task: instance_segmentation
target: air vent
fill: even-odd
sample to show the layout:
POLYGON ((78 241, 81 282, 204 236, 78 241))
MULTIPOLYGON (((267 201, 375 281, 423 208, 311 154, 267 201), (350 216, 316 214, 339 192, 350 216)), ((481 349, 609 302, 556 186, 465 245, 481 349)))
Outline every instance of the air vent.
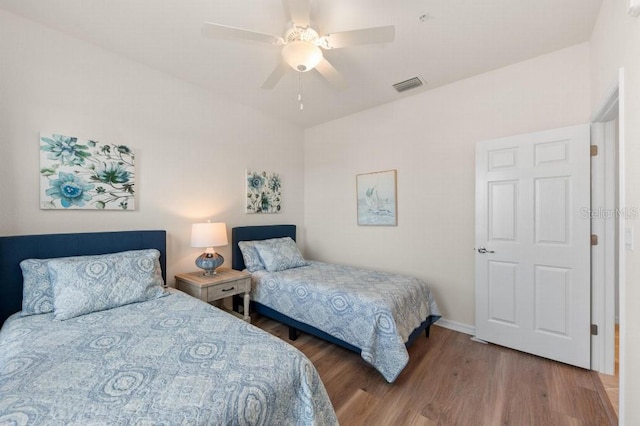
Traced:
POLYGON ((422 86, 424 84, 422 80, 418 77, 414 77, 407 80, 394 84, 393 85, 397 92, 402 92, 422 86))

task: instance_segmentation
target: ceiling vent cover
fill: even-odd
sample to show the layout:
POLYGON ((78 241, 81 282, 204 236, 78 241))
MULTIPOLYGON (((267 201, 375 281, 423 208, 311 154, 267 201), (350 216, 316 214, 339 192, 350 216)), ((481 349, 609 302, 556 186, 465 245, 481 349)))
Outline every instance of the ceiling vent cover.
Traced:
POLYGON ((418 77, 414 77, 407 80, 397 83, 393 84, 393 86, 397 92, 402 92, 422 86, 424 84, 422 80, 418 77))

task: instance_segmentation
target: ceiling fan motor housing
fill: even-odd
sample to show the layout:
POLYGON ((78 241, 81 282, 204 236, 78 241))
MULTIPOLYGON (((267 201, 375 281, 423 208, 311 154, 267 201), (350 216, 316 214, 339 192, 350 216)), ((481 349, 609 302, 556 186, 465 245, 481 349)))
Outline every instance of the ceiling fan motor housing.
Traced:
POLYGON ((293 25, 285 34, 284 39, 287 43, 300 40, 301 41, 312 42, 310 43, 318 44, 319 34, 315 30, 310 27, 302 27, 293 25))

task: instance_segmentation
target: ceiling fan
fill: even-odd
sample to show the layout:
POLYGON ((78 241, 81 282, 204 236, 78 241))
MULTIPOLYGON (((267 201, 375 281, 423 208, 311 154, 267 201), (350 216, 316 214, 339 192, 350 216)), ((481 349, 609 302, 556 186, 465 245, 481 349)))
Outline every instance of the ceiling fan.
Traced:
POLYGON ((343 77, 323 55, 323 50, 327 50, 367 44, 392 42, 395 37, 395 29, 393 25, 330 33, 322 36, 310 26, 310 0, 282 0, 286 15, 291 19, 290 27, 282 37, 205 21, 201 30, 204 36, 221 39, 239 39, 266 43, 282 47, 282 61, 262 85, 263 89, 273 89, 287 71, 291 68, 298 72, 307 72, 313 69, 317 70, 330 84, 339 89, 344 89, 347 85, 343 77))

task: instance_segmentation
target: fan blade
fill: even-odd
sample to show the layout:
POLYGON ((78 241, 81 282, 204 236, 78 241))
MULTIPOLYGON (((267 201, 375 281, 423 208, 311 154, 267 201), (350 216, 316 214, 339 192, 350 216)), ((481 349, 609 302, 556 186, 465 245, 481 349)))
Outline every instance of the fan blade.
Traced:
POLYGON ((326 49, 330 49, 347 47, 357 45, 371 44, 392 42, 395 38, 395 28, 392 24, 391 26, 375 27, 363 29, 340 32, 328 34, 322 37, 320 46, 326 49))
POLYGON ((213 38, 236 39, 262 42, 279 45, 284 43, 282 38, 272 35, 238 28, 209 22, 204 22, 202 29, 202 35, 213 38))
POLYGON ((304 28, 310 26, 310 0, 283 0, 283 5, 286 15, 296 26, 304 28))
POLYGON ((285 62, 281 62, 275 69, 263 84, 261 89, 273 89, 284 75, 290 68, 285 62))
POLYGON ((320 62, 315 68, 329 83, 338 89, 343 90, 347 88, 347 83, 341 75, 331 64, 325 57, 320 62))

